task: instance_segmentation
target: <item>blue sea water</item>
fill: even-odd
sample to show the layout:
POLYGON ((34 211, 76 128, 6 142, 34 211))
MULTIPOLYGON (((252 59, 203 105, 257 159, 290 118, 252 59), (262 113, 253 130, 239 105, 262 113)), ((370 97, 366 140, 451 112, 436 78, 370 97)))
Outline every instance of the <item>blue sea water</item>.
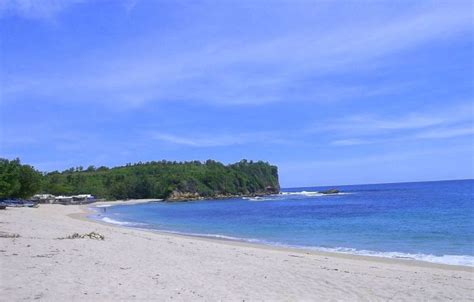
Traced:
POLYGON ((283 189, 280 194, 259 198, 239 198, 233 199, 168 203, 160 202, 132 205, 119 205, 106 208, 97 208, 93 218, 127 226, 196 235, 231 239, 268 244, 388 257, 414 259, 440 263, 474 266, 474 180, 450 181, 342 186, 336 187, 344 193, 333 195, 324 195, 316 193, 329 187, 314 187, 283 189))

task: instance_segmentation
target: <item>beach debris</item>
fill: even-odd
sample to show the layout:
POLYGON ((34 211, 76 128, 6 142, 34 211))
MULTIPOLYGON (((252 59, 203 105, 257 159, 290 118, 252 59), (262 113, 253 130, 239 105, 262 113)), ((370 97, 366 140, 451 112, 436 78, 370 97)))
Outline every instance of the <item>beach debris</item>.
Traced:
POLYGON ((86 238, 98 240, 105 240, 105 236, 95 232, 92 232, 84 234, 74 233, 73 234, 66 237, 56 238, 61 240, 64 239, 82 239, 86 238))
POLYGON ((13 233, 9 233, 0 231, 0 238, 19 238, 20 236, 19 234, 13 233))
POLYGON ((51 258, 56 255, 58 254, 54 253, 49 253, 47 254, 41 254, 34 256, 30 256, 33 258, 51 258))

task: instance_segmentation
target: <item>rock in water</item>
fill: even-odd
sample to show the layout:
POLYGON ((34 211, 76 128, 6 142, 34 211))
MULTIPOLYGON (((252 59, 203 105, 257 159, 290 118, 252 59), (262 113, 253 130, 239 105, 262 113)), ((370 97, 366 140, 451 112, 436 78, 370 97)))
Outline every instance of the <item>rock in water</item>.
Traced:
POLYGON ((330 190, 321 191, 318 193, 325 194, 335 194, 340 193, 340 191, 336 189, 328 189, 330 190))

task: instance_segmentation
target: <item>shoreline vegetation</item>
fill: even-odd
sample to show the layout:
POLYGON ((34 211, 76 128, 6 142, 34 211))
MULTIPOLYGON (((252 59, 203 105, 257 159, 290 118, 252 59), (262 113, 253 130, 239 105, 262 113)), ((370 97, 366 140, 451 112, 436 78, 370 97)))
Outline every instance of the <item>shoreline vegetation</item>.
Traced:
MULTIPOLYGON (((349 301, 372 300, 468 300, 472 298, 473 268, 422 262, 292 249, 206 238, 201 238, 122 227, 89 220, 86 206, 66 206, 45 204, 36 209, 18 208, 0 212, 2 222, 0 229, 5 236, 0 240, 0 258, 3 276, 10 276, 0 281, 0 289, 7 300, 33 299, 102 301, 107 300, 200 300, 204 301, 225 300, 342 300, 349 301)), ((147 201, 134 200, 128 201, 101 202, 102 205, 121 203, 130 204, 147 201)))
POLYGON ((19 159, 12 160, 0 159, 0 198, 25 198, 37 193, 64 195, 91 194, 100 199, 140 199, 149 198, 162 199, 168 201, 181 201, 205 199, 216 199, 249 196, 253 197, 279 193, 280 189, 277 167, 261 160, 256 162, 244 160, 233 164, 225 165, 214 160, 181 162, 169 161, 156 161, 132 164, 110 168, 103 166, 97 168, 93 166, 71 168, 61 172, 57 171, 45 173, 39 172, 29 165, 22 165, 19 159))

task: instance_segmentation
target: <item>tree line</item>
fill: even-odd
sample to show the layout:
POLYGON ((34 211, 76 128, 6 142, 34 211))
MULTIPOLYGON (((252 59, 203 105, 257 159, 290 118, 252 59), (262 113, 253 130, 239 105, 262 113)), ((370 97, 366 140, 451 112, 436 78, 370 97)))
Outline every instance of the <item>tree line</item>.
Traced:
POLYGON ((195 194, 201 197, 207 197, 239 195, 251 195, 278 192, 279 188, 277 167, 261 161, 256 162, 244 160, 233 164, 225 165, 215 160, 182 162, 156 161, 132 164, 111 168, 103 166, 97 168, 93 166, 72 168, 62 171, 55 171, 47 173, 40 173, 30 166, 21 164, 19 159, 11 160, 1 159, 0 166, 0 198, 25 198, 37 193, 47 193, 57 195, 91 194, 99 198, 116 199, 149 198, 160 198, 167 199, 172 194, 178 192, 195 194))
POLYGON ((22 165, 19 159, 11 160, 0 158, 0 198, 27 198, 38 192, 41 188, 43 175, 39 172, 29 165, 22 165))

